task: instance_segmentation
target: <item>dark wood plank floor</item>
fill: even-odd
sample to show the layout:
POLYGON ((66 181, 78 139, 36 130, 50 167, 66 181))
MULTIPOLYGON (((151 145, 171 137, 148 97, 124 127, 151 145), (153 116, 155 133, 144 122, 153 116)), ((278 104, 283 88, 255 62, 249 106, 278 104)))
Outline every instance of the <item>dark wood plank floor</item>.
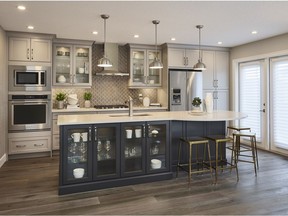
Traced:
POLYGON ((194 176, 190 191, 187 187, 186 173, 182 173, 179 178, 166 181, 107 189, 83 193, 61 196, 57 194, 59 157, 10 160, 0 169, 0 215, 30 215, 34 214, 41 215, 159 215, 254 215, 288 215, 288 158, 260 151, 259 155, 260 169, 256 178, 251 164, 239 163, 240 182, 236 182, 235 172, 225 172, 219 175, 218 185, 211 185, 209 174, 194 176))

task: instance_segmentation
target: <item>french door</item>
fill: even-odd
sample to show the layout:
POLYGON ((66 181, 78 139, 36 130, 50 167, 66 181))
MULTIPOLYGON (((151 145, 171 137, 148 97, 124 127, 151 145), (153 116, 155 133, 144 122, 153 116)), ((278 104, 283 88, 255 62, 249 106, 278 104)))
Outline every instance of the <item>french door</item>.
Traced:
POLYGON ((271 133, 270 146, 271 150, 282 153, 288 154, 288 56, 284 57, 270 58, 270 102, 271 106, 270 107, 270 123, 271 121, 270 128, 271 133))
POLYGON ((257 146, 258 145, 265 149, 269 149, 267 128, 268 128, 267 116, 268 112, 267 107, 267 69, 265 65, 265 60, 259 60, 255 61, 241 63, 239 65, 239 71, 238 75, 239 85, 239 111, 244 113, 248 115, 248 117, 240 120, 240 126, 245 127, 250 127, 252 132, 256 133, 257 146))

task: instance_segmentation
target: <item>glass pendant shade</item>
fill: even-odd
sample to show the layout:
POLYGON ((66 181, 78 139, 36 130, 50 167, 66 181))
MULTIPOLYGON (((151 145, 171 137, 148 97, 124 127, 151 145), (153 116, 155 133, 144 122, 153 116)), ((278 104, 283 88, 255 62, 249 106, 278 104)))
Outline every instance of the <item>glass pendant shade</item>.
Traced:
POLYGON ((105 49, 106 39, 106 21, 109 17, 109 15, 103 14, 102 13, 101 18, 104 19, 104 55, 100 60, 99 58, 97 66, 100 67, 111 67, 113 66, 111 61, 106 57, 105 49))
POLYGON ((203 27, 203 25, 198 25, 195 27, 199 29, 199 57, 198 61, 193 67, 194 70, 199 70, 203 71, 206 70, 206 66, 202 61, 201 43, 201 30, 203 27))
POLYGON ((162 63, 157 57, 158 52, 157 51, 157 25, 161 22, 158 20, 153 20, 152 22, 155 26, 155 44, 156 56, 153 61, 153 62, 149 64, 149 68, 152 69, 159 69, 163 68, 163 64, 162 63))

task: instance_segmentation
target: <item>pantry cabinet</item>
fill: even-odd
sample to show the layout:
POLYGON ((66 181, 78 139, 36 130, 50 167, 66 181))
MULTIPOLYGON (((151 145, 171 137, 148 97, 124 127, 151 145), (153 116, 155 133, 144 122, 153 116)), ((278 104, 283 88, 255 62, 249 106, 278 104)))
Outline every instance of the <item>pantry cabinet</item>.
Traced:
POLYGON ((161 50, 156 51, 152 46, 143 47, 139 47, 131 45, 129 45, 130 49, 130 71, 129 88, 154 88, 161 87, 162 83, 162 69, 153 69, 149 68, 149 64, 153 62, 154 58, 157 56, 158 59, 161 60, 161 50))
POLYGON ((52 44, 52 40, 48 39, 35 38, 17 37, 9 37, 8 44, 8 54, 8 60, 11 61, 35 62, 47 62, 47 63, 51 62, 52 44))
MULTIPOLYGON (((92 74, 91 59, 92 53, 91 49, 92 49, 91 45, 84 45, 67 43, 54 43, 53 46, 53 86, 60 86, 92 86, 92 74)), ((90 42, 85 43, 90 44, 90 42)))

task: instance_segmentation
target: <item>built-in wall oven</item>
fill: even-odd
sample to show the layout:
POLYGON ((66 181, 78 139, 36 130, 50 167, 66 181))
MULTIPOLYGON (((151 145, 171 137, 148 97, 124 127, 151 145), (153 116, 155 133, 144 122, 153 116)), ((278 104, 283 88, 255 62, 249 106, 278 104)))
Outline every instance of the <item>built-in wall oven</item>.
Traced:
POLYGON ((19 91, 39 92, 40 91, 51 91, 51 67, 49 66, 25 66, 13 65, 9 65, 8 70, 9 75, 8 76, 9 83, 8 84, 8 88, 10 92, 19 91))
POLYGON ((43 130, 47 130, 51 129, 51 94, 20 94, 13 95, 9 95, 9 118, 8 116, 9 122, 9 132, 24 131, 43 130))

